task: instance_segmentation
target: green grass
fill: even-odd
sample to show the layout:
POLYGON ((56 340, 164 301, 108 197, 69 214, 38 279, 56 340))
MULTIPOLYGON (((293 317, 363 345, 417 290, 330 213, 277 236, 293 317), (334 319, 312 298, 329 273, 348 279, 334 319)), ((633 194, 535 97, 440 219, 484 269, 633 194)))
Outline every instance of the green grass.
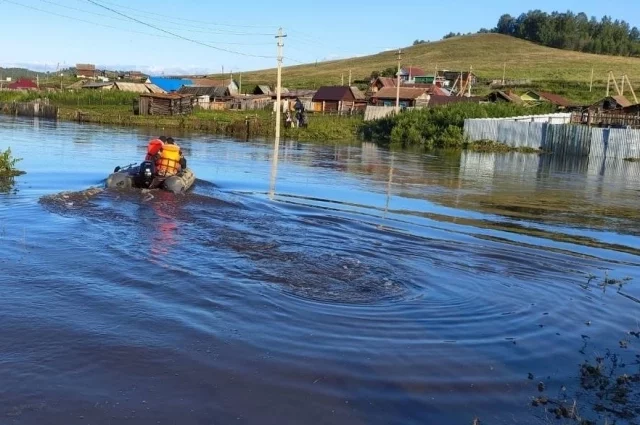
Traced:
MULTIPOLYGON (((413 46, 403 49, 404 55, 403 64, 421 67, 428 73, 432 73, 436 66, 440 69, 467 70, 472 66, 474 72, 483 80, 501 79, 503 74, 503 66, 506 62, 506 79, 530 79, 551 88, 556 81, 578 83, 588 90, 592 66, 594 70, 594 79, 599 82, 598 97, 604 96, 603 87, 606 83, 608 72, 613 69, 619 81, 623 73, 627 73, 632 82, 640 83, 640 62, 638 58, 598 55, 555 49, 538 45, 530 42, 499 34, 477 34, 413 46)), ((372 71, 379 71, 397 64, 395 50, 368 56, 306 65, 286 66, 283 70, 283 86, 291 88, 316 88, 323 85, 340 85, 343 72, 346 76, 351 68, 353 80, 368 79, 372 71)), ((244 88, 248 90, 257 83, 275 85, 276 75, 275 69, 266 69, 242 74, 244 88)))
MULTIPOLYGON (((82 122, 130 126, 141 126, 157 128, 175 128, 227 135, 240 138, 253 137, 275 137, 275 117, 271 110, 245 111, 222 111, 196 110, 192 115, 178 116, 137 116, 133 114, 131 106, 123 105, 84 105, 78 106, 60 105, 59 118, 65 120, 77 120, 80 111, 82 122)), ((286 129, 283 122, 281 128, 281 137, 304 141, 337 142, 353 141, 357 139, 359 129, 363 117, 342 117, 318 114, 309 114, 309 128, 296 128, 286 129)))
POLYGON ((130 92, 115 91, 84 90, 74 92, 68 91, 47 92, 29 91, 0 91, 0 102, 9 102, 13 101, 20 102, 28 102, 44 98, 48 99, 50 103, 60 106, 95 107, 108 105, 109 106, 126 106, 131 112, 134 99, 138 98, 139 94, 130 92))

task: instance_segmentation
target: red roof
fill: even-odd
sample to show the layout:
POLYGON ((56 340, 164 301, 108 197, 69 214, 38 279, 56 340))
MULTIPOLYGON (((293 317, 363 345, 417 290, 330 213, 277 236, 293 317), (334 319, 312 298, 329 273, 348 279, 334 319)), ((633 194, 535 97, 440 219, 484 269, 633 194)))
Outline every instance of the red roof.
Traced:
POLYGON ((22 78, 20 79, 19 79, 15 82, 8 85, 7 88, 12 89, 36 89, 38 88, 37 84, 33 81, 28 79, 22 78))
POLYGON ((551 93, 545 92, 537 92, 538 95, 553 104, 564 107, 569 107, 573 105, 573 102, 559 95, 551 93))
POLYGON ((416 67, 402 67, 402 72, 408 75, 411 75, 411 77, 421 76, 425 76, 425 72, 423 69, 416 67))
POLYGON ((382 87, 395 87, 396 85, 396 79, 389 77, 378 77, 376 81, 377 82, 378 81, 381 83, 382 87))
MULTIPOLYGON (((399 100, 414 100, 423 95, 427 93, 427 90, 422 88, 411 88, 401 87, 399 91, 399 100)), ((379 99, 396 99, 397 93, 397 88, 382 88, 372 97, 379 99)))

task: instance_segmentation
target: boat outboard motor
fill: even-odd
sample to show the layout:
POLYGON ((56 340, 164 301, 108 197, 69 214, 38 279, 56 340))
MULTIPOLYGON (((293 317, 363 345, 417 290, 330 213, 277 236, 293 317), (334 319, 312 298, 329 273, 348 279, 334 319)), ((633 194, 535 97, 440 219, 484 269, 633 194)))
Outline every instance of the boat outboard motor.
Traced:
POLYGON ((155 177, 155 166, 153 162, 149 161, 143 161, 140 165, 137 178, 140 185, 146 188, 150 187, 155 177))

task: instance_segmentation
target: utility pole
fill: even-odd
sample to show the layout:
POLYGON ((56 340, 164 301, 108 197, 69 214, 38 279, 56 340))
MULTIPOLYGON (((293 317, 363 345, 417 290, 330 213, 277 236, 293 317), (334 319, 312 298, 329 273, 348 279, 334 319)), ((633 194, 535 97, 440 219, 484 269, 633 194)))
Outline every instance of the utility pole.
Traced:
POLYGON ((342 73, 341 76, 341 85, 344 86, 344 73, 342 73))
POLYGON ((593 84, 594 74, 594 70, 593 66, 591 71, 590 88, 590 92, 592 92, 593 84))
POLYGON ((242 94, 242 75, 240 72, 239 81, 239 93, 242 94))
POLYGON ((280 135, 281 115, 281 71, 283 59, 282 51, 283 45, 283 38, 287 36, 283 34, 282 29, 283 28, 279 28, 278 33, 276 37, 277 41, 277 77, 276 100, 276 127, 275 131, 276 145, 276 150, 278 147, 280 135))
POLYGON ((506 81, 506 62, 504 62, 503 67, 503 73, 502 82, 502 86, 504 86, 506 81))
POLYGON ((396 102, 395 113, 398 114, 400 109, 399 96, 400 98, 400 80, 401 66, 402 52, 399 48, 397 59, 398 63, 397 80, 396 85, 397 83, 396 94, 396 102))
POLYGON ((353 70, 349 69, 349 86, 351 86, 352 76, 352 71, 353 70))

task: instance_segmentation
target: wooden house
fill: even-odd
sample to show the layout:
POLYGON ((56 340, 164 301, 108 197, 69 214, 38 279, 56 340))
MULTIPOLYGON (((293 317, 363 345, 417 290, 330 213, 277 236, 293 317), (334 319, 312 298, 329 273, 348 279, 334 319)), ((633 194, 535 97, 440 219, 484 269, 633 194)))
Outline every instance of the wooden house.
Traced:
POLYGON ((520 96, 523 102, 529 104, 546 103, 550 103, 562 109, 571 107, 575 105, 569 100, 561 96, 552 93, 537 91, 529 91, 520 96))
POLYGON ((189 114, 193 111, 192 101, 193 95, 187 94, 170 93, 164 94, 147 93, 145 94, 140 94, 138 106, 138 113, 141 115, 178 115, 189 114))
MULTIPOLYGON (((409 107, 426 106, 429 101, 429 96, 428 89, 424 88, 412 88, 400 87, 399 94, 399 102, 401 107, 409 107)), ((397 97, 397 88, 384 88, 372 96, 371 101, 375 106, 395 106, 397 97)))
POLYGON ((396 87, 396 79, 389 77, 379 77, 372 81, 367 92, 372 94, 376 93, 383 88, 396 87))
POLYGON ((589 107, 589 109, 595 110, 597 112, 617 111, 626 108, 630 107, 634 104, 625 97, 623 96, 609 96, 602 99, 589 107))
POLYGON ((232 79, 222 79, 200 78, 191 78, 191 83, 185 85, 189 86, 190 85, 198 87, 225 87, 229 90, 229 95, 235 95, 239 94, 239 85, 232 79))
POLYGON ((503 91, 494 91, 487 96, 487 101, 496 103, 499 102, 503 102, 519 104, 523 104, 523 100, 516 94, 512 92, 508 91, 507 92, 503 91))
POLYGON ((447 86, 452 86, 455 84, 460 85, 461 80, 464 85, 468 80, 471 85, 477 84, 477 76, 473 72, 463 71, 454 71, 444 70, 439 73, 447 83, 447 86))
POLYGON ((76 78, 80 78, 95 79, 99 74, 94 64, 76 64, 76 78))
POLYGON ((416 77, 424 76, 426 72, 422 69, 417 67, 410 66, 408 67, 402 67, 400 70, 400 78, 401 82, 413 82, 416 77))
POLYGON ((23 78, 18 79, 18 80, 7 85, 7 89, 12 90, 36 90, 39 88, 38 87, 37 83, 32 80, 24 78, 23 78))
POLYGON ((273 91, 268 85, 256 85, 256 86, 252 92, 253 95, 264 95, 271 96, 274 94, 276 94, 274 89, 273 91))
POLYGON ((343 86, 323 86, 317 91, 312 100, 314 112, 344 112, 354 110, 365 109, 367 103, 365 97, 360 91, 356 92, 355 87, 343 86))

